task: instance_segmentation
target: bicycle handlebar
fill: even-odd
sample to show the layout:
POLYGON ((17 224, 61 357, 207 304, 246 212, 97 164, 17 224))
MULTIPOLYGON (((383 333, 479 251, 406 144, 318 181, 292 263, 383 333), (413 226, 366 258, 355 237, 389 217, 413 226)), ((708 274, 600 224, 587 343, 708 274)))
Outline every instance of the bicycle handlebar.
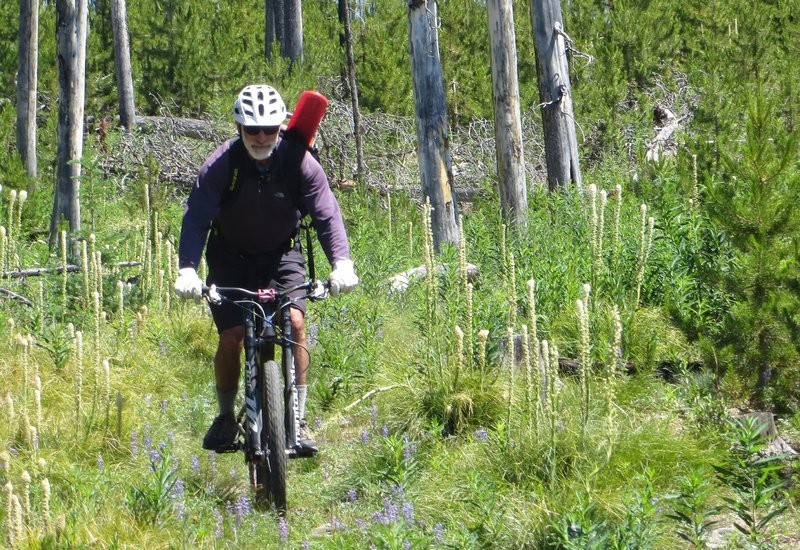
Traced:
POLYGON ((314 280, 289 287, 280 292, 274 289, 259 289, 255 291, 238 287, 219 287, 215 285, 208 286, 202 285, 202 296, 206 298, 210 303, 220 303, 233 300, 230 295, 238 295, 254 299, 261 303, 281 303, 293 292, 300 290, 306 290, 306 297, 324 297, 330 289, 331 285, 329 280, 322 281, 314 280))

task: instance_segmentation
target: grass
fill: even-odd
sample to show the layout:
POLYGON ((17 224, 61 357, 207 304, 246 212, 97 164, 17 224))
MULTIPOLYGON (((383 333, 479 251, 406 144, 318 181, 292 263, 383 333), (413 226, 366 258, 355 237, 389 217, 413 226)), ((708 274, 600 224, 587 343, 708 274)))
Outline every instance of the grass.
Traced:
MULTIPOLYGON (((59 275, 3 282, 5 287, 34 300, 35 309, 5 300, 0 306, 0 377, 7 381, 0 395, 0 484, 7 488, 0 514, 6 546, 18 548, 216 548, 241 547, 386 548, 587 547, 591 532, 607 545, 633 543, 642 548, 679 548, 669 500, 692 470, 709 470, 729 457, 721 419, 731 396, 716 393, 707 374, 684 372, 671 384, 658 377, 658 362, 689 363, 700 353, 668 320, 645 268, 641 306, 636 307, 639 204, 624 204, 619 255, 606 246, 601 272, 590 252, 588 224, 581 196, 534 196, 530 228, 509 234, 507 250, 513 254, 513 277, 509 277, 510 255, 500 254, 501 229, 492 200, 465 216, 465 260, 480 267, 470 313, 459 273, 459 254, 448 248, 436 259, 446 266, 433 289, 420 280, 403 293, 390 293, 387 281, 393 274, 422 264, 421 214, 414 202, 392 195, 391 218, 366 191, 341 196, 361 284, 357 292, 313 305, 309 324, 316 335, 309 407, 322 451, 316 459, 290 462, 289 513, 285 520, 253 508, 241 455, 213 455, 200 450, 200 439, 215 411, 211 365, 216 333, 204 306, 142 291, 141 280, 124 289, 125 313, 118 316, 115 284, 139 273, 114 269, 112 262, 139 258, 120 254, 117 243, 140 242, 144 220, 131 220, 131 209, 102 197, 102 182, 95 182, 94 199, 109 208, 98 208, 98 249, 109 251, 103 275, 106 318, 95 341, 95 312, 85 303, 82 276, 69 275, 67 311, 61 308, 59 275), (579 358, 582 339, 574 301, 587 298, 591 366, 585 387, 578 373, 562 370, 553 382, 558 398, 540 405, 522 356, 513 368, 508 364, 508 319, 514 311, 516 335, 528 321, 527 280, 536 279, 537 338, 558 347, 561 358, 579 358), (615 334, 610 311, 615 305, 621 310, 623 359, 634 365, 636 374, 604 375, 615 334), (489 330, 483 364, 478 358, 477 331, 489 330), (84 333, 83 361, 79 366, 73 330, 84 333), (454 326, 466 327, 470 318, 474 330, 459 343, 454 326), (35 345, 24 350, 16 336, 31 333, 35 345), (76 410, 77 373, 81 373, 81 409, 76 410), (37 374, 41 382, 41 423, 38 419, 37 374), (596 289, 584 290, 594 268, 596 289), (437 304, 430 325, 426 306, 437 304), (102 362, 109 360, 108 389, 102 362), (44 303, 36 299, 41 281, 44 303)), ((24 218, 16 250, 25 265, 58 263, 42 243, 26 241, 44 217, 24 218)), ((774 519, 775 533, 797 530, 796 497, 785 491, 775 494, 790 510, 774 519)), ((166 207, 159 218, 165 239, 174 239, 180 211, 166 207)), ((709 507, 731 495, 729 486, 713 479, 709 507)), ((612 233, 610 205, 606 210, 606 245, 612 233)))

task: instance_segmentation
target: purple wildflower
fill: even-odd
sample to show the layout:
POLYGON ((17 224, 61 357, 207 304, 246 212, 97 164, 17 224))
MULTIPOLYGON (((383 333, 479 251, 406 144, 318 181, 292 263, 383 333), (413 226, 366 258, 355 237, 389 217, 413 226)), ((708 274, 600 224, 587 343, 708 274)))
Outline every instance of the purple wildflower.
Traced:
POLYGON ((403 542, 403 546, 405 550, 409 550, 412 548, 412 544, 410 541, 406 540, 403 542))
POLYGON ((184 493, 184 483, 182 479, 178 478, 173 486, 172 493, 172 497, 176 499, 181 497, 184 493))
POLYGON ((175 509, 176 515, 181 521, 184 517, 184 513, 185 509, 184 505, 182 501, 177 501, 175 504, 175 509))
POLYGON ((149 424, 145 424, 144 431, 143 443, 144 449, 149 450, 152 446, 152 438, 150 434, 150 428, 149 424))
POLYGON ((96 462, 98 470, 102 471, 104 467, 104 460, 101 454, 99 453, 98 453, 96 462))
POLYGON ((369 439, 369 435, 367 431, 368 430, 362 430, 361 435, 361 443, 364 444, 368 443, 369 439))
POLYGON ((355 521, 355 526, 362 530, 366 528, 366 523, 363 519, 359 518, 356 518, 355 521))
POLYGON ((370 411, 371 419, 374 425, 377 421, 378 413, 378 406, 373 404, 370 408, 370 411))
POLYGON ((250 513, 250 502, 248 497, 242 496, 237 500, 235 508, 235 514, 237 526, 241 523, 242 518, 246 515, 250 513))
POLYGON ((388 519, 385 515, 385 514, 379 511, 377 511, 372 514, 371 518, 373 522, 385 525, 387 525, 390 523, 388 519))
POLYGON ((150 451, 148 452, 151 463, 151 466, 154 470, 157 464, 161 459, 161 455, 158 451, 154 449, 150 449, 150 451))
POLYGON ((348 500, 353 503, 358 497, 357 493, 355 489, 349 489, 347 493, 348 500))
POLYGON ((485 441, 488 437, 488 432, 482 427, 475 430, 474 434, 475 438, 479 440, 480 441, 485 441))
POLYGON ((332 519, 332 525, 335 531, 345 531, 347 530, 346 525, 342 522, 335 516, 333 516, 332 519))
POLYGON ((389 434, 389 430, 387 426, 385 424, 381 429, 381 434, 385 437, 387 437, 389 434))
POLYGON ((196 455, 192 455, 191 458, 191 466, 192 470, 196 475, 200 475, 200 463, 199 459, 196 455))
POLYGON ((408 523, 413 523, 414 509, 413 504, 408 501, 404 501, 402 505, 402 512, 405 519, 408 523))
POLYGON ((398 517, 397 513, 398 509, 396 505, 387 497, 384 500, 384 513, 388 523, 392 523, 397 521, 398 517))
POLYGON ((213 450, 208 452, 209 462, 210 466, 209 466, 211 474, 215 475, 217 471, 216 468, 216 454, 213 450))
POLYGON ((220 511, 215 508, 213 512, 215 519, 215 531, 214 535, 216 539, 221 538, 223 533, 223 517, 220 511))
POLYGON ((301 546, 302 550, 307 550, 310 548, 310 544, 308 541, 304 541, 301 546))
POLYGON ((444 528, 442 524, 441 523, 437 523, 434 527, 434 538, 437 543, 443 543, 444 541, 444 528))
POLYGON ((288 541, 288 525, 284 517, 279 518, 279 539, 283 542, 288 541))
POLYGON ((168 400, 167 399, 163 399, 161 400, 160 401, 160 408, 162 413, 165 413, 167 409, 168 404, 168 400))
POLYGON ((136 430, 132 430, 131 435, 130 448, 131 452, 134 456, 138 456, 138 434, 136 430))

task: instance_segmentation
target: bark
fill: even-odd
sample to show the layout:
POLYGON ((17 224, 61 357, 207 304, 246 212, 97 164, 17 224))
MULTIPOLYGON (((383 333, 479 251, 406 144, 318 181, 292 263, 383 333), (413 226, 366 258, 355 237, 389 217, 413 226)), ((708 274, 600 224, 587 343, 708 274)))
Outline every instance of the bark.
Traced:
POLYGON ((531 14, 536 54, 536 62, 542 113, 548 185, 550 191, 565 187, 572 182, 580 189, 582 185, 579 163, 569 74, 562 12, 559 0, 532 0, 531 14))
POLYGON ((439 252, 441 243, 458 243, 459 238, 456 196, 452 184, 452 168, 443 80, 438 43, 438 23, 437 6, 434 0, 412 0, 409 4, 408 18, 411 65, 415 106, 417 137, 417 150, 422 182, 422 192, 430 201, 432 208, 432 228, 435 251, 439 252))
POLYGON ((352 102, 353 118, 353 129, 356 147, 357 167, 357 171, 356 178, 361 186, 363 184, 365 168, 362 139, 361 120, 356 73, 356 68, 353 49, 352 36, 350 21, 350 12, 347 0, 339 0, 338 6, 339 10, 339 18, 343 28, 343 44, 345 48, 347 63, 347 80, 352 102))
POLYGON ((272 45, 277 40, 276 31, 277 33, 275 18, 275 8, 276 0, 265 0, 265 56, 266 60, 270 60, 272 56, 272 45))
POLYGON ((272 44, 276 42, 281 46, 280 55, 285 57, 284 48, 286 40, 286 33, 285 29, 286 25, 286 5, 291 0, 267 0, 267 37, 270 39, 267 45, 267 59, 270 59, 272 54, 272 44))
POLYGON ((495 124, 495 140, 499 189, 503 219, 521 225, 525 225, 527 212, 527 193, 523 149, 518 77, 512 0, 487 0, 490 46, 495 124))
POLYGON ((135 115, 134 92, 131 67, 129 37, 128 32, 125 0, 111 0, 111 15, 114 40, 114 48, 120 119, 121 126, 130 131, 135 123, 135 115))
POLYGON ((56 188, 50 227, 50 245, 55 246, 62 221, 67 222, 70 234, 81 229, 79 196, 83 142, 83 126, 85 86, 85 46, 87 19, 87 0, 56 0, 57 31, 57 54, 59 89, 59 107, 56 188))
POLYGON ((294 62, 302 62, 303 58, 303 36, 302 9, 301 0, 284 0, 284 15, 285 19, 284 30, 284 40, 282 44, 282 56, 294 62))
POLYGON ((18 58, 16 134, 17 147, 28 177, 33 178, 37 177, 36 130, 38 43, 38 0, 20 0, 19 28, 18 35, 19 39, 18 58))

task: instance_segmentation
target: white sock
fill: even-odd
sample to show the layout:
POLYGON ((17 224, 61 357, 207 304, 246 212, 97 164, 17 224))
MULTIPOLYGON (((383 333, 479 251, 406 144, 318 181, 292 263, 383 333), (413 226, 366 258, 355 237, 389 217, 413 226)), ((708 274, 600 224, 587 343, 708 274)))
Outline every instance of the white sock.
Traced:
POLYGON ((301 420, 305 419, 305 415, 307 392, 307 385, 296 385, 298 402, 298 413, 301 420))

